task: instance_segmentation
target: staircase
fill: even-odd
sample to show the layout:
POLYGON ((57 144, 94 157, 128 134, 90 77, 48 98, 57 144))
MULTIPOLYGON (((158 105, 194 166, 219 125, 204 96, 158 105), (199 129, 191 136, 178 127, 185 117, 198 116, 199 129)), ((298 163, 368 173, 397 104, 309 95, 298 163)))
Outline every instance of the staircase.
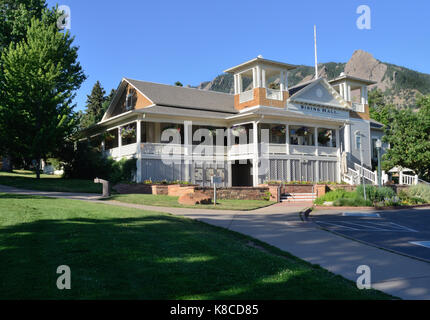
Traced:
POLYGON ((281 195, 281 202, 284 203, 304 203, 302 202, 312 203, 316 200, 317 196, 316 193, 289 193, 281 195))
POLYGON ((343 174, 343 180, 347 183, 351 185, 358 185, 362 183, 362 178, 366 184, 378 185, 377 184, 377 174, 366 168, 356 163, 348 163, 348 165, 347 172, 343 174))

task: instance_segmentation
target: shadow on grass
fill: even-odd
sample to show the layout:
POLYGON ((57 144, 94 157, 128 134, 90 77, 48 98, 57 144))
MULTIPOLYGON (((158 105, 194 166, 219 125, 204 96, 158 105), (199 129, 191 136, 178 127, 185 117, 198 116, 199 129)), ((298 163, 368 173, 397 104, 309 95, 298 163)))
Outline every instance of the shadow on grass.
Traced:
POLYGON ((110 219, 84 218, 39 220, 0 228, 0 272, 1 276, 0 299, 353 299, 384 298, 388 297, 371 290, 367 292, 357 290, 351 282, 298 260, 285 259, 248 245, 249 238, 218 228, 194 221, 153 213, 141 216, 110 219), (69 265, 72 275, 72 290, 59 291, 56 287, 57 276, 56 271, 59 265, 69 265))
POLYGON ((16 194, 6 194, 0 193, 0 200, 3 199, 20 199, 25 200, 32 199, 49 200, 53 200, 54 198, 45 197, 41 196, 32 195, 16 194))

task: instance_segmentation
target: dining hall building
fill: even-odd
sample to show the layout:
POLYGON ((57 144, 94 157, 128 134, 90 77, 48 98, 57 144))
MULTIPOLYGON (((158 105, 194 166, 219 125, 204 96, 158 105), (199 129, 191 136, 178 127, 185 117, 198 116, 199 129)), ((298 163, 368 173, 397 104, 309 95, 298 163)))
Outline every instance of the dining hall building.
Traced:
POLYGON ((234 76, 234 93, 230 94, 154 83, 123 78, 111 103, 102 120, 97 124, 83 131, 85 138, 101 142, 101 153, 117 160, 124 158, 135 158, 137 170, 135 176, 136 182, 153 181, 184 181, 203 186, 211 186, 211 176, 221 177, 222 186, 256 186, 271 181, 345 182, 356 185, 359 170, 369 182, 376 182, 376 177, 371 168, 375 157, 374 144, 382 135, 382 126, 369 118, 368 87, 376 82, 343 74, 334 79, 319 78, 292 87, 288 86, 288 72, 296 66, 259 57, 224 71, 234 76))

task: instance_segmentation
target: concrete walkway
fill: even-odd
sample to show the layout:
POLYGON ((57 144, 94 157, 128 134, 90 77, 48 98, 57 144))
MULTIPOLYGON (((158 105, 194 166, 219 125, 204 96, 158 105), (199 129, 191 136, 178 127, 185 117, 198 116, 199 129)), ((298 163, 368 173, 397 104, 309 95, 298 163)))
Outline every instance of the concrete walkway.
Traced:
POLYGON ((277 247, 313 264, 317 264, 332 272, 354 281, 358 278, 356 270, 359 265, 368 265, 371 269, 372 287, 403 299, 430 299, 430 264, 373 247, 341 237, 320 229, 312 222, 307 222, 300 219, 299 212, 306 207, 302 205, 295 206, 278 204, 273 206, 245 212, 235 211, 169 208, 121 203, 116 201, 98 201, 94 199, 94 195, 77 194, 51 193, 35 191, 24 191, 0 186, 0 192, 48 196, 91 201, 111 205, 163 212, 198 220, 245 234, 277 247))

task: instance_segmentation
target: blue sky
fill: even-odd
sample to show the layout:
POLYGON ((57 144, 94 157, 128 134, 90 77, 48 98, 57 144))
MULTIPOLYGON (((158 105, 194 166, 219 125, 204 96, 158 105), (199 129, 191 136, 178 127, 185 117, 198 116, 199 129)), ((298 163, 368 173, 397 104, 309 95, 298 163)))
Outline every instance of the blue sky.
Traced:
POLYGON ((65 0, 60 2, 48 0, 48 5, 68 5, 71 10, 71 32, 75 37, 75 44, 79 46, 79 59, 88 78, 77 93, 77 111, 84 108, 87 95, 96 81, 100 80, 106 91, 117 87, 123 77, 169 84, 179 80, 184 84, 197 85, 201 82, 211 80, 225 69, 253 58, 260 54, 266 58, 294 64, 314 65, 313 38, 313 25, 317 24, 319 62, 347 62, 355 50, 362 49, 371 53, 379 60, 407 67, 425 73, 430 73, 429 45, 430 31, 430 2, 422 0, 398 1, 374 0, 329 0, 325 1, 297 0, 266 1, 240 0, 195 1, 139 0, 108 1, 96 0, 65 0), (355 24, 359 16, 356 12, 358 5, 367 4, 371 10, 371 30, 359 30, 355 24))

